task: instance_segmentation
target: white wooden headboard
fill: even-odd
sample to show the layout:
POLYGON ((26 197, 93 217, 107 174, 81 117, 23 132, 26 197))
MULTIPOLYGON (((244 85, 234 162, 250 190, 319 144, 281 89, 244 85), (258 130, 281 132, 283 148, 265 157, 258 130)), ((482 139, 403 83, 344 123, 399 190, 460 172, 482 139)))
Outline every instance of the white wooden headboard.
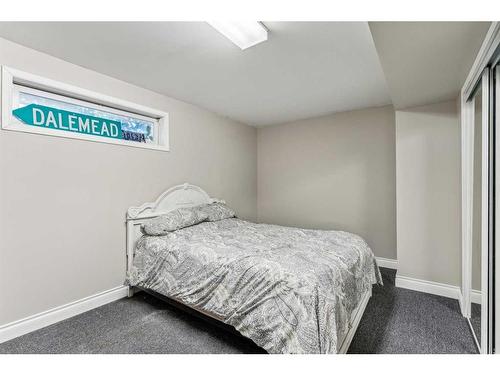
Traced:
POLYGON ((210 197, 204 190, 197 186, 186 183, 170 188, 164 192, 153 202, 145 203, 137 207, 130 207, 127 212, 126 219, 127 224, 126 231, 126 245, 127 267, 127 273, 131 268, 133 260, 136 242, 141 236, 140 226, 146 221, 151 218, 165 214, 175 209, 185 207, 191 207, 203 204, 218 202, 225 202, 210 197))

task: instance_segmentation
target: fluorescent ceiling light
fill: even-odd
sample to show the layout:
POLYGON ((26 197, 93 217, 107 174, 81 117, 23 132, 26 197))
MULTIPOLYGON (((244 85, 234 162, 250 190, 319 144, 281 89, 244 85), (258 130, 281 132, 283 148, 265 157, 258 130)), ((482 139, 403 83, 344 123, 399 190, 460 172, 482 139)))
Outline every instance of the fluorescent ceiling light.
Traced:
POLYGON ((265 41, 268 39, 268 34, 267 30, 260 22, 254 21, 208 21, 209 24, 226 37, 243 50, 265 41))

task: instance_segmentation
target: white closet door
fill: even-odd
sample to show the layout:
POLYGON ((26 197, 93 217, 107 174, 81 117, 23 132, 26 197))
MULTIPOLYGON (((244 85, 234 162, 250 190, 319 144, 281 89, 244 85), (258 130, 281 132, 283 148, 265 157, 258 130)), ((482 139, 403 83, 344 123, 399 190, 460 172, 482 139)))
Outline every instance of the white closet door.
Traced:
POLYGON ((500 354, 500 62, 495 69, 495 102, 494 106, 495 130, 495 148, 496 152, 495 157, 495 228, 496 237, 495 240, 495 256, 496 264, 494 264, 494 273, 496 274, 494 303, 495 311, 495 316, 494 349, 496 354, 500 354))
POLYGON ((482 122, 482 168, 481 223, 481 337, 480 341, 481 349, 481 353, 488 353, 489 339, 489 302, 488 287, 489 269, 490 227, 491 223, 490 218, 490 150, 489 137, 490 133, 489 120, 489 110, 490 84, 489 79, 490 71, 487 67, 482 74, 482 122))

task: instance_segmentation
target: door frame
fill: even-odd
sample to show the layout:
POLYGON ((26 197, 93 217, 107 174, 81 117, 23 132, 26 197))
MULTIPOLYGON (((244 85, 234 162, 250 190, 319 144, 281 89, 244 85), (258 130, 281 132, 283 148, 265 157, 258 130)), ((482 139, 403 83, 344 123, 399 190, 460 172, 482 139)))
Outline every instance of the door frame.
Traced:
MULTIPOLYGON (((489 179, 489 161, 494 162, 495 173, 499 167, 495 160, 490 158, 489 150, 490 146, 490 129, 493 130, 492 114, 489 101, 491 92, 489 66, 500 48, 500 22, 493 22, 488 31, 482 45, 461 91, 461 140, 462 158, 461 163, 462 181, 462 283, 460 303, 463 316, 470 319, 471 285, 471 277, 473 185, 474 119, 474 100, 468 101, 481 81, 483 103, 482 122, 482 192, 481 265, 482 273, 481 288, 482 292, 481 321, 481 353, 491 353, 493 349, 492 337, 498 343, 500 334, 498 319, 498 309, 493 312, 494 303, 500 303, 498 298, 489 302, 488 288, 493 288, 492 275, 488 276, 488 268, 499 269, 490 263, 495 259, 498 265, 500 254, 496 248, 496 243, 492 242, 499 220, 494 217, 489 217, 490 207, 499 184, 494 184, 494 189, 490 190, 489 179), (498 322, 496 326, 492 323, 496 317, 498 322)), ((497 296, 499 291, 499 280, 495 279, 495 289, 497 296)), ((497 198, 495 203, 495 215, 500 212, 496 207, 500 205, 497 198)), ((500 177, 500 173, 496 173, 496 178, 500 177)))
MULTIPOLYGON (((493 326, 494 338, 494 349, 498 355, 500 352, 500 273, 500 246, 499 241, 495 241, 495 251, 494 260, 495 260, 493 280, 495 287, 495 294, 493 304, 494 312, 493 310, 494 322, 493 326)), ((495 176, 500 176, 500 152, 497 151, 500 150, 500 122, 500 62, 498 62, 495 69, 495 112, 494 120, 495 126, 495 130, 494 134, 495 138, 495 176)), ((495 201, 495 213, 500 216, 500 183, 495 182, 495 195, 497 198, 495 201)), ((495 234, 500 234, 500 217, 495 217, 495 234)))
MULTIPOLYGON (((480 86, 482 98, 481 127, 482 144, 481 155, 481 333, 480 352, 485 354, 488 343, 488 324, 484 323, 488 321, 488 270, 490 227, 489 208, 491 199, 489 185, 490 178, 489 159, 489 133, 490 129, 489 122, 489 90, 490 70, 485 68, 476 86, 480 86)), ((465 168, 462 177, 464 181, 465 204, 463 208, 465 213, 462 218, 466 220, 466 230, 461 234, 464 236, 463 275, 462 309, 466 318, 471 318, 471 311, 472 261, 472 253, 474 197, 474 147, 475 125, 475 111, 476 97, 471 97, 463 103, 462 112, 462 117, 463 147, 463 161, 465 168)), ((472 95, 476 92, 472 91, 472 95)))

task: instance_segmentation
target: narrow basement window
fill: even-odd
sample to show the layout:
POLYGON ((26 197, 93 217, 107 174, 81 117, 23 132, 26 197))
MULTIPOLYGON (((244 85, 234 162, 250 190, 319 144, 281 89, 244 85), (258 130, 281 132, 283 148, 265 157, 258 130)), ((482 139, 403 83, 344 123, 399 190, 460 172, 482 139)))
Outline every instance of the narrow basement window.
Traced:
POLYGON ((53 81, 34 76, 8 68, 4 67, 2 71, 2 92, 3 96, 2 105, 2 129, 102 142, 136 147, 168 151, 168 114, 138 105, 53 81))

